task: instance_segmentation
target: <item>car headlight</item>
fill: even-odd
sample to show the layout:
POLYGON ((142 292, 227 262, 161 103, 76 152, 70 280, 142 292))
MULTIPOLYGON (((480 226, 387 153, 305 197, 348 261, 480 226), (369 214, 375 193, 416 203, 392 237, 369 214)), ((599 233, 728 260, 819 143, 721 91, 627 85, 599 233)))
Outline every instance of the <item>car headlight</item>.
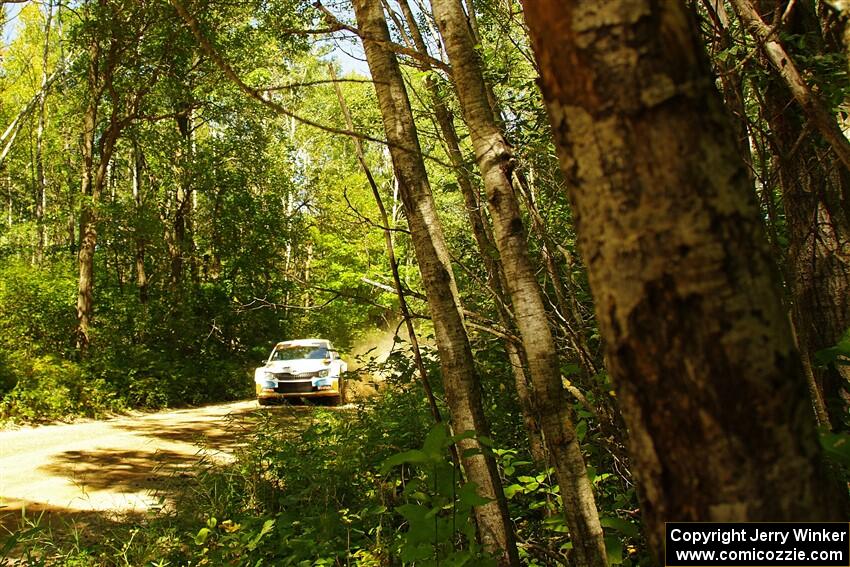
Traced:
POLYGON ((328 369, 322 369, 324 370, 320 370, 317 375, 319 377, 325 377, 329 376, 330 370, 328 369))

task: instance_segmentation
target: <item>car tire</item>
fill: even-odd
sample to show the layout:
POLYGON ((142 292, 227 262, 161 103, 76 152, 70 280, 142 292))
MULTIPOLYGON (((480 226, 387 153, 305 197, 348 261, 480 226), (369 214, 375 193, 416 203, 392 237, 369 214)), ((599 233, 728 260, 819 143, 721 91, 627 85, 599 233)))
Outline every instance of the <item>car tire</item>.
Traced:
POLYGON ((272 399, 266 398, 258 398, 258 405, 261 406, 268 406, 272 404, 272 399))

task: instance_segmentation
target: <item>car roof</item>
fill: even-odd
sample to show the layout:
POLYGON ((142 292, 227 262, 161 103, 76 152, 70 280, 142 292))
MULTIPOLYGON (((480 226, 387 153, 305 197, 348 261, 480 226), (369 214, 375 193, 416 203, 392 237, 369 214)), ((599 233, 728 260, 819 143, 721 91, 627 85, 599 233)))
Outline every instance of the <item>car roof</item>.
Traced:
POLYGON ((292 340, 284 341, 277 343, 276 347, 289 346, 324 346, 330 348, 331 345, 329 341, 325 339, 299 339, 297 340, 292 340))

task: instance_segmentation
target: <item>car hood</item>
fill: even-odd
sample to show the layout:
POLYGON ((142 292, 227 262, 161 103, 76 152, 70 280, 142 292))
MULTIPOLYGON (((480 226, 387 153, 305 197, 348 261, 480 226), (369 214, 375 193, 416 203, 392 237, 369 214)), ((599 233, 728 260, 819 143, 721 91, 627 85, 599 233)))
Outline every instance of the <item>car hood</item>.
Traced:
POLYGON ((301 374, 311 372, 315 372, 329 367, 322 359, 298 359, 300 360, 278 361, 269 362, 264 368, 265 372, 280 373, 301 374))

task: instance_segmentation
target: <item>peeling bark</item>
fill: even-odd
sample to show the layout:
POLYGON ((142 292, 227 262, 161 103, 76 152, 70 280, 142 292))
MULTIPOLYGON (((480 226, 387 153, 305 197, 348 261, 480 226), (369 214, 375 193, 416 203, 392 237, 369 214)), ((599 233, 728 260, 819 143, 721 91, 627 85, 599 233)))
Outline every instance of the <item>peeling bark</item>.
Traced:
POLYGON ((541 74, 541 84, 574 210, 579 243, 587 267, 608 364, 629 430, 633 468, 641 486, 642 514, 656 559, 663 563, 664 521, 797 521, 846 519, 847 490, 834 484, 825 472, 798 354, 794 348, 751 183, 737 150, 733 128, 713 84, 695 25, 683 4, 645 0, 577 1, 539 0, 523 2, 541 74))

